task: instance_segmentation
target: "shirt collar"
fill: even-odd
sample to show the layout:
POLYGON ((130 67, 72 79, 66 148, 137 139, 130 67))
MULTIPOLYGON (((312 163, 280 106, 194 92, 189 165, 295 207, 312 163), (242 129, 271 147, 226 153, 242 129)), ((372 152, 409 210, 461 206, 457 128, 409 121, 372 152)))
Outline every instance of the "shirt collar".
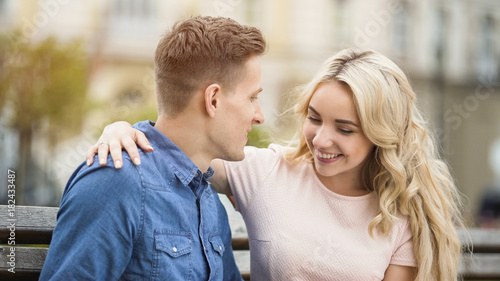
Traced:
MULTIPOLYGON (((159 153, 162 159, 164 159, 168 166, 174 173, 179 180, 186 186, 193 180, 193 178, 202 173, 199 169, 184 152, 167 137, 154 127, 155 123, 149 120, 136 123, 133 127, 145 133, 146 136, 153 147, 155 147, 155 152, 159 153)), ((214 173, 213 169, 210 166, 207 171, 203 175, 204 180, 208 180, 212 177, 214 173)))

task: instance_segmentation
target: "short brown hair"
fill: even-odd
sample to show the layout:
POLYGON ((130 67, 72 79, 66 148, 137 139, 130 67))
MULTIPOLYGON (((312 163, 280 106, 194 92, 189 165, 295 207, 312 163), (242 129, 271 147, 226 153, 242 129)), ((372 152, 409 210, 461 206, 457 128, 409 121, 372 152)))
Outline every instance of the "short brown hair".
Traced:
POLYGON ((217 83, 225 88, 225 92, 231 91, 242 76, 243 65, 251 56, 264 54, 266 47, 266 43, 261 33, 257 28, 242 25, 231 19, 219 17, 203 17, 199 16, 175 23, 172 29, 160 40, 155 53, 155 70, 158 107, 159 114, 165 114, 169 117, 173 117, 184 110, 194 93, 213 83, 217 83))

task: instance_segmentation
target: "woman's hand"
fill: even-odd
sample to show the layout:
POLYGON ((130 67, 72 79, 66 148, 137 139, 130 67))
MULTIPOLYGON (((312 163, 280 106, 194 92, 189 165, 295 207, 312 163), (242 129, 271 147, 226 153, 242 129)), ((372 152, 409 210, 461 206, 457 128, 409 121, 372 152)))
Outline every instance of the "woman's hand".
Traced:
POLYGON ((87 166, 92 165, 94 156, 97 152, 99 156, 99 164, 102 166, 106 165, 108 153, 111 152, 112 160, 113 158, 115 168, 118 169, 122 167, 122 148, 125 148, 135 165, 140 165, 140 158, 137 146, 138 144, 143 150, 151 152, 153 149, 143 132, 133 128, 130 124, 124 121, 119 121, 106 126, 102 134, 96 143, 89 148, 87 154, 87 166))
MULTIPOLYGON (((143 132, 133 128, 130 124, 124 121, 119 121, 106 126, 102 134, 99 138, 96 144, 92 145, 87 152, 87 166, 92 165, 95 154, 98 153, 99 157, 99 164, 102 166, 106 165, 108 154, 111 153, 115 168, 119 169, 123 166, 122 155, 122 147, 126 150, 135 165, 140 165, 140 157, 138 151, 137 144, 145 151, 151 152, 153 149, 143 132)), ((210 164, 214 171, 214 175, 210 180, 212 186, 218 193, 222 193, 230 196, 231 202, 235 205, 234 199, 232 199, 232 194, 222 160, 218 159, 213 159, 210 164)))

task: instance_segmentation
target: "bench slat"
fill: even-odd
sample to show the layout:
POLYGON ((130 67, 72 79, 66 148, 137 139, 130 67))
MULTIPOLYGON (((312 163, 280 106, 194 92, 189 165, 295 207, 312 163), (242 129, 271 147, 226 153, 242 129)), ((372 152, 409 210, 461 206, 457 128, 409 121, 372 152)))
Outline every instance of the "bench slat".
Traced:
POLYGON ((475 253, 500 253, 500 229, 468 228, 467 232, 459 231, 458 233, 464 247, 469 246, 469 241, 473 246, 472 251, 475 253))
POLYGON ((249 243, 248 238, 233 238, 232 241, 232 246, 233 250, 249 250, 249 243))
POLYGON ((500 280, 500 254, 490 254, 480 253, 471 255, 469 254, 465 254, 461 255, 460 260, 459 273, 467 280, 475 279, 490 280, 500 280))
MULTIPOLYGON (((15 212, 16 224, 16 243, 24 243, 18 240, 18 235, 25 233, 32 233, 38 235, 45 233, 51 233, 56 223, 57 207, 16 206, 15 212)), ((493 249, 493 252, 500 252, 500 229, 484 229, 468 228, 466 233, 459 231, 460 238, 464 242, 469 240, 468 235, 470 236, 470 240, 474 246, 474 252, 482 252, 483 248, 493 249)), ((4 205, 0 205, 0 220, 3 226, 0 230, 0 244, 6 244, 6 239, 9 237, 10 231, 6 226, 8 226, 8 219, 12 219, 8 215, 8 206, 4 205)), ((247 238, 234 238, 234 247, 243 250, 248 250, 248 246, 245 242, 247 238)), ((38 238, 31 236, 30 241, 38 238)), ((45 243, 51 243, 49 238, 45 243)))
MULTIPOLYGON (((48 252, 48 248, 36 247, 16 247, 14 252, 15 254, 15 271, 26 272, 35 271, 39 271, 42 269, 46 256, 48 252)), ((10 246, 0 246, 0 271, 7 271, 10 267, 9 263, 11 258, 7 255, 11 255, 10 246)))
MULTIPOLYGON (((498 278, 500 275, 500 254, 475 254, 471 256, 466 254, 461 257, 459 272, 467 279, 483 279, 498 278)), ((48 252, 48 248, 28 247, 16 247, 15 254, 15 262, 16 272, 33 272, 40 271, 43 266, 43 262, 48 252)), ((6 246, 0 246, 0 271, 7 271, 10 267, 8 264, 9 261, 10 247, 6 246)), ((239 265, 242 273, 249 274, 249 269, 243 265, 239 265)), ((249 260, 249 253, 247 252, 239 254, 247 257, 249 260)))
POLYGON ((15 254, 15 273, 9 272, 10 265, 7 263, 11 260, 7 255, 11 255, 10 246, 0 246, 0 280, 10 281, 8 280, 17 281, 34 281, 38 280, 44 262, 49 248, 27 247, 16 247, 15 254))
MULTIPOLYGON (((50 244, 53 228, 55 227, 58 208, 52 207, 16 206, 14 211, 15 217, 16 267, 16 275, 6 271, 10 268, 8 264, 10 251, 10 246, 0 246, 0 280, 30 280, 31 276, 35 281, 41 269, 49 248, 25 247, 18 244, 50 244)), ((468 245, 473 244, 472 253, 466 253, 461 254, 459 271, 465 280, 481 279, 486 280, 500 280, 500 229, 481 229, 472 228, 458 232, 465 250, 469 250, 468 245)), ((11 232, 8 226, 12 219, 9 215, 8 205, 0 205, 0 219, 2 223, 0 230, 0 244, 7 244, 11 232)), ((232 245, 236 255, 245 255, 249 261, 249 244, 247 238, 233 238, 232 245)), ((248 265, 239 265, 245 280, 249 278, 250 274, 248 265)))
POLYGON ((11 233, 9 226, 11 222, 15 223, 15 240, 16 244, 49 244, 51 239, 53 229, 56 224, 57 207, 45 207, 23 206, 15 206, 14 217, 9 216, 9 208, 5 205, 0 205, 0 221, 2 224, 0 230, 0 244, 7 244, 11 233))

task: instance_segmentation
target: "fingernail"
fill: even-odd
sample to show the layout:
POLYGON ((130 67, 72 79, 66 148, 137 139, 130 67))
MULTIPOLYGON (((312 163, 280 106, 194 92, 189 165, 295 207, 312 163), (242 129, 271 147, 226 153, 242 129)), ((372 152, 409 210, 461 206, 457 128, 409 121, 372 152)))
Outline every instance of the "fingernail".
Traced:
POLYGON ((140 159, 137 157, 135 157, 134 160, 134 164, 136 165, 140 165, 140 159))
POLYGON ((99 162, 100 164, 101 165, 105 165, 105 159, 104 158, 100 158, 99 162))
POLYGON ((122 165, 120 160, 116 160, 115 163, 115 168, 121 168, 122 166, 122 165))
POLYGON ((151 151, 153 151, 154 150, 152 146, 151 145, 147 145, 147 148, 151 151))
POLYGON ((90 166, 90 159, 87 159, 86 164, 87 162, 87 166, 90 166))

